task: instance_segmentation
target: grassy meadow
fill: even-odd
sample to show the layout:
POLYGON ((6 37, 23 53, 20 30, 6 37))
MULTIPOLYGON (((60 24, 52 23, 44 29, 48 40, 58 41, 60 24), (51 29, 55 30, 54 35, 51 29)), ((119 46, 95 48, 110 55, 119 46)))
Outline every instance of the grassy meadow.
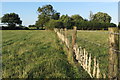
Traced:
POLYGON ((2 77, 5 78, 89 78, 89 75, 78 65, 71 64, 67 57, 67 53, 65 49, 64 50, 64 45, 60 42, 56 35, 53 31, 37 30, 3 30, 2 33, 2 71, 3 69, 2 77))
MULTIPOLYGON (((109 41, 108 39, 109 35, 108 31, 104 31, 100 30, 102 31, 96 31, 98 30, 94 31, 90 30, 92 31, 84 30, 77 30, 77 41, 76 41, 80 48, 81 45, 81 47, 86 49, 88 53, 91 53, 92 58, 96 57, 100 64, 100 69, 101 73, 109 74, 108 73, 108 54, 109 48, 108 44, 109 46, 109 41)), ((68 32, 67 32, 69 40, 73 40, 71 38, 73 32, 72 30, 68 30, 68 32)), ((120 41, 120 36, 119 39, 120 41)), ((120 46, 120 43, 119 44, 120 46)))
POLYGON ((91 53, 93 59, 95 56, 98 61, 99 61, 100 65, 100 69, 101 73, 106 73, 107 75, 108 71, 107 73, 108 69, 108 49, 109 51, 108 46, 108 31, 78 31, 77 37, 77 41, 78 45, 82 47, 83 48, 84 48, 89 52, 87 53, 91 53))

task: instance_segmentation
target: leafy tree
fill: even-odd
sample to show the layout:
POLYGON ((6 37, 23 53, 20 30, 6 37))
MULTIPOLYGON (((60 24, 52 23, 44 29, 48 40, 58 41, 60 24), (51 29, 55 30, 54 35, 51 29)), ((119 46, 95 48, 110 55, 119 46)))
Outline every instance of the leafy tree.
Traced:
POLYGON ((56 13, 52 15, 51 19, 58 20, 60 16, 60 13, 56 13))
POLYGON ((73 23, 72 18, 67 15, 62 15, 60 18, 60 19, 63 23, 63 26, 69 29, 71 29, 73 25, 73 23))
POLYGON ((78 21, 84 20, 83 19, 80 15, 76 14, 77 15, 72 15, 71 17, 75 22, 78 21))
POLYGON ((47 26, 46 28, 52 30, 55 28, 63 28, 63 24, 60 20, 56 20, 52 19, 47 23, 46 27, 47 26))
POLYGON ((35 24, 37 28, 38 30, 40 26, 42 29, 49 20, 50 20, 48 16, 44 15, 39 15, 38 18, 38 22, 37 20, 35 24))
POLYGON ((22 24, 22 20, 21 22, 19 15, 14 13, 8 13, 6 14, 2 17, 2 18, 1 22, 7 24, 9 25, 7 26, 11 29, 14 29, 16 25, 16 24, 21 25, 22 24))
POLYGON ((93 21, 97 21, 103 23, 101 22, 110 23, 111 19, 111 17, 106 13, 99 12, 93 15, 93 21))
POLYGON ((71 16, 71 17, 73 21, 73 25, 75 26, 79 26, 79 22, 83 20, 84 20, 80 15, 76 14, 74 15, 71 16))
POLYGON ((37 11, 38 11, 39 15, 38 16, 38 21, 36 21, 36 24, 37 28, 42 27, 43 28, 50 19, 55 19, 55 20, 59 19, 60 13, 59 13, 54 10, 52 5, 46 5, 42 7, 39 7, 37 11))

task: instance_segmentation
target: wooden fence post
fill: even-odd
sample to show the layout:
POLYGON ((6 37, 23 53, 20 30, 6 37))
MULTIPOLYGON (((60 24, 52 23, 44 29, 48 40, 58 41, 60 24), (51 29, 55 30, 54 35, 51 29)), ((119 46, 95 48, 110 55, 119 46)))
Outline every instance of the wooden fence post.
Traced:
POLYGON ((111 27, 107 30, 109 30, 109 65, 108 69, 109 67, 108 72, 108 78, 112 79, 116 79, 120 77, 119 74, 120 76, 120 71, 119 69, 120 65, 119 67, 120 62, 119 64, 120 60, 119 62, 120 58, 120 54, 117 54, 119 53, 115 50, 119 50, 119 35, 118 35, 114 33, 119 33, 119 31, 118 27, 111 27))
POLYGON ((72 36, 72 40, 71 51, 72 51, 73 61, 76 61, 77 63, 76 56, 74 53, 74 46, 76 42, 77 34, 77 27, 74 27, 72 36))
POLYGON ((96 58, 95 56, 94 61, 93 72, 93 74, 92 74, 95 79, 96 76, 96 69, 97 63, 96 62, 96 58))
POLYGON ((76 42, 77 34, 77 27, 74 27, 73 31, 72 40, 72 48, 73 48, 76 42))
POLYGON ((67 28, 64 28, 64 35, 66 39, 67 37, 67 28))

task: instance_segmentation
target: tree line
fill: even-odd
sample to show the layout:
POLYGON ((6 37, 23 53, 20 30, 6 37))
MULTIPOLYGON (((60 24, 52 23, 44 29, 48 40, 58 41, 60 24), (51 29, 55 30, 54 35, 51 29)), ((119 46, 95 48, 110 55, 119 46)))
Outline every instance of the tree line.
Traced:
POLYGON ((116 27, 117 25, 113 23, 111 23, 112 18, 111 17, 111 16, 106 13, 100 12, 99 12, 95 14, 94 15, 91 11, 90 14, 90 20, 85 19, 81 16, 78 14, 77 14, 70 16, 66 14, 67 15, 61 15, 60 17, 60 13, 55 10, 54 10, 52 5, 45 5, 43 6, 38 8, 38 10, 37 10, 39 14, 38 15, 38 20, 37 20, 35 25, 34 26, 38 28, 36 29, 50 29, 59 28, 63 28, 72 29, 74 25, 75 27, 76 25, 77 29, 84 30, 95 30, 108 29, 108 27, 116 27))
MULTIPOLYGON (((76 25, 77 29, 82 30, 100 30, 104 29, 105 30, 109 28, 107 27, 116 27, 117 25, 113 23, 111 23, 112 18, 111 17, 111 16, 106 13, 100 12, 99 12, 95 14, 94 14, 91 12, 90 11, 89 20, 88 19, 84 19, 83 17, 78 14, 77 14, 70 16, 66 14, 67 15, 61 15, 60 17, 60 12, 55 11, 52 5, 45 5, 41 7, 40 6, 37 10, 38 14, 38 20, 36 21, 34 25, 29 25, 29 27, 36 27, 36 29, 48 29, 53 30, 55 28, 63 28, 72 29, 74 25, 75 27, 76 25)), ((20 28, 24 29, 28 29, 26 26, 26 28, 22 26, 22 21, 20 19, 19 15, 14 13, 9 13, 5 14, 1 19, 1 22, 6 24, 8 25, 8 29, 16 29, 16 25, 19 25, 18 29, 20 28)), ((119 22, 119 26, 120 28, 120 24, 119 22)))

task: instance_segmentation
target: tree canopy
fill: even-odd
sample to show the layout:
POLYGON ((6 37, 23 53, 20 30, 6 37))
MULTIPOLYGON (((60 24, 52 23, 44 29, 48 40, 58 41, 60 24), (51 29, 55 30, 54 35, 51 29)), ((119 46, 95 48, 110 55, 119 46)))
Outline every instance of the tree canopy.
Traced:
POLYGON ((55 28, 63 28, 63 24, 62 21, 58 20, 51 19, 46 25, 47 27, 45 28, 52 30, 55 28))
POLYGON ((63 15, 60 17, 60 21, 64 22, 63 23, 64 28, 67 27, 65 28, 71 29, 73 25, 73 23, 72 18, 67 15, 63 15))
POLYGON ((22 24, 22 20, 21 22, 19 15, 14 13, 9 13, 5 14, 2 18, 1 22, 9 25, 8 26, 8 27, 13 28, 17 25, 15 24, 21 25, 22 24))
POLYGON ((111 18, 107 13, 99 12, 93 15, 93 19, 91 20, 96 21, 103 23, 102 22, 106 23, 110 23, 111 19, 111 18))
POLYGON ((71 16, 71 17, 75 22, 79 21, 84 20, 80 15, 76 14, 74 15, 71 16))
POLYGON ((36 26, 39 27, 44 27, 49 20, 52 19, 58 20, 60 15, 60 13, 58 13, 58 12, 54 10, 52 5, 44 5, 46 6, 39 7, 37 11, 38 11, 39 15, 38 13, 38 20, 36 22, 36 26))
POLYGON ((80 29, 86 29, 84 30, 88 29, 91 30, 96 29, 94 30, 99 29, 105 29, 109 27, 110 26, 117 26, 114 24, 109 22, 111 22, 111 16, 106 13, 100 12, 99 12, 95 14, 92 13, 92 11, 90 11, 89 21, 88 19, 85 19, 78 14, 73 15, 71 16, 66 15, 68 14, 64 15, 61 15, 60 17, 60 13, 54 10, 52 5, 45 5, 43 6, 38 8, 38 10, 37 10, 39 14, 38 15, 38 21, 37 19, 35 26, 36 24, 37 28, 42 27, 43 29, 43 27, 47 29, 57 28, 55 27, 59 28, 62 27, 60 28, 65 28, 65 27, 69 29, 71 29, 74 27, 72 26, 77 26, 79 30, 80 29), (54 24, 53 26, 51 25, 54 24))

